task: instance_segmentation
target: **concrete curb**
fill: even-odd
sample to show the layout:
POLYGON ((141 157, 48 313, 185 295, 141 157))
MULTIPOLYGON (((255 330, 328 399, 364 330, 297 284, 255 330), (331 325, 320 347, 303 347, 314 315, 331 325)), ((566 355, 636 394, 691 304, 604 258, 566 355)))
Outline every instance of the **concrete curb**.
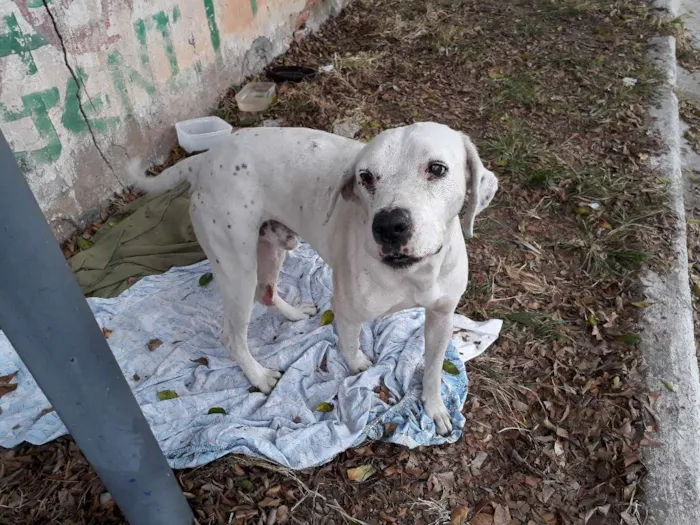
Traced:
POLYGON ((664 75, 664 82, 655 106, 650 113, 652 120, 651 129, 657 133, 664 145, 665 152, 654 159, 655 166, 670 182, 670 205, 678 219, 673 246, 676 257, 669 272, 662 275, 648 270, 642 281, 648 301, 654 304, 645 310, 641 323, 643 329, 641 351, 648 365, 647 385, 650 390, 662 392, 654 411, 659 419, 659 433, 653 437, 665 443, 659 447, 645 447, 643 457, 648 473, 644 486, 650 516, 648 523, 656 525, 679 525, 700 524, 700 379, 695 351, 691 292, 689 282, 684 193, 681 169, 681 149, 678 101, 674 91, 676 84, 676 65, 675 40, 672 36, 652 39, 648 54, 650 59, 664 75), (675 385, 675 393, 667 388, 668 383, 675 385))

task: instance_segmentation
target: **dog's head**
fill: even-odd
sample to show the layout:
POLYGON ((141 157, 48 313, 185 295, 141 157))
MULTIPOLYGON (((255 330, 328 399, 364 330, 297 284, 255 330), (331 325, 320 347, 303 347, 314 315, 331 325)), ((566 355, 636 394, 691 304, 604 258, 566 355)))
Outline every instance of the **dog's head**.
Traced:
POLYGON ((417 123, 409 126, 391 129, 381 133, 363 148, 346 171, 332 194, 328 217, 330 217, 339 195, 345 200, 356 202, 368 215, 368 224, 377 249, 375 254, 388 265, 397 268, 407 267, 441 251, 448 226, 466 204, 462 224, 463 232, 468 237, 472 237, 474 217, 487 207, 497 191, 498 185, 495 175, 484 167, 476 149, 469 137, 446 126, 434 123, 417 123))

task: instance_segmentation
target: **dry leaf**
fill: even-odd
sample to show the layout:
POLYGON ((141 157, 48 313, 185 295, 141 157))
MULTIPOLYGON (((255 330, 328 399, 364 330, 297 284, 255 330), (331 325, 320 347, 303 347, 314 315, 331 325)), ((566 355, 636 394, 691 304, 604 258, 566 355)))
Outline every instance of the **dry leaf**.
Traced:
POLYGON ((103 335, 105 338, 109 338, 109 337, 113 332, 113 330, 103 327, 102 330, 103 335))
POLYGON ((509 509, 508 507, 496 504, 494 507, 493 525, 510 525, 511 518, 509 509))
POLYGON ((490 515, 481 513, 475 516, 469 523, 469 525, 493 525, 493 517, 490 515))
POLYGON ((376 470, 371 464, 367 464, 358 467, 347 469, 347 473, 349 481, 361 482, 365 481, 375 474, 376 470))
POLYGON ((0 381, 0 397, 1 397, 11 392, 12 392, 18 388, 18 384, 17 383, 11 384, 4 384, 0 381))
POLYGON ((200 365, 202 365, 208 367, 209 365, 208 359, 205 357, 201 357, 196 359, 191 360, 191 362, 197 363, 200 365))
POLYGON ((398 466, 396 465, 392 465, 388 467, 383 471, 384 475, 388 477, 400 472, 401 470, 402 469, 398 466))
POLYGON ((7 384, 17 375, 18 371, 15 371, 14 373, 3 376, 0 376, 0 385, 5 385, 7 384))
POLYGON ((148 350, 153 351, 160 347, 163 343, 160 339, 154 338, 156 339, 151 339, 147 344, 148 350))
POLYGON ((278 507, 282 501, 278 498, 265 497, 263 500, 258 503, 258 507, 259 506, 263 508, 272 507, 278 507))
POLYGON ((562 441, 558 440, 556 440, 554 446, 554 453, 558 456, 560 456, 564 454, 564 450, 562 441))
POLYGON ((273 486, 268 489, 265 493, 266 496, 273 497, 280 493, 281 489, 281 485, 278 484, 273 486))
POLYGON ((469 508, 465 506, 461 505, 454 508, 451 513, 450 520, 450 525, 466 525, 469 512, 469 508))
POLYGON ((384 424, 384 437, 387 438, 392 436, 399 424, 391 422, 393 423, 388 423, 384 424))

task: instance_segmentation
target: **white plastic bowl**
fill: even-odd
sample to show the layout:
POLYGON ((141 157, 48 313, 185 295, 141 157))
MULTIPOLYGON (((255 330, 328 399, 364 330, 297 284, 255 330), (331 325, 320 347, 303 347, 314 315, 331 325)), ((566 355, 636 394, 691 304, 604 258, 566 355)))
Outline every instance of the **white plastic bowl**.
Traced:
POLYGON ((205 151, 220 143, 232 133, 232 126, 221 118, 214 116, 209 116, 178 122, 175 125, 179 144, 187 153, 191 153, 205 151))

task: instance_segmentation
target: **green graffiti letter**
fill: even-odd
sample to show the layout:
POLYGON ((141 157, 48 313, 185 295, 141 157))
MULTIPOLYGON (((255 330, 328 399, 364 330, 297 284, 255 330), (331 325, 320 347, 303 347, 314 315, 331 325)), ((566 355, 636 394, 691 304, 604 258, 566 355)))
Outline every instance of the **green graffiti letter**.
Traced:
POLYGON ((210 33, 211 42, 214 49, 218 54, 220 48, 220 36, 216 20, 216 16, 214 7, 213 0, 204 0, 204 4, 206 16, 210 33))
POLYGON ((37 67, 32 55, 32 51, 49 44, 44 37, 37 33, 30 35, 25 34, 21 31, 15 14, 3 17, 9 32, 0 35, 0 58, 11 55, 16 54, 27 68, 27 74, 32 75, 37 72, 37 67))
POLYGON ((86 104, 81 96, 84 91, 85 82, 88 77, 81 68, 77 68, 76 73, 77 81, 71 76, 67 82, 65 98, 65 106, 61 120, 64 127, 74 133, 80 133, 92 130, 99 133, 105 133, 118 126, 120 120, 118 117, 92 118, 92 116, 97 115, 104 109, 109 107, 107 100, 100 95, 93 97, 89 97, 86 104), (86 116, 89 119, 87 124, 85 120, 86 116), (83 107, 81 112, 81 102, 83 107), (80 87, 83 88, 81 92, 80 87))
POLYGON ((27 117, 31 118, 40 137, 46 142, 46 146, 36 150, 15 152, 15 156, 20 164, 26 169, 30 169, 36 166, 54 162, 60 157, 62 149, 61 143, 55 128, 48 114, 48 109, 56 105, 59 100, 59 92, 56 87, 45 91, 32 93, 21 97, 24 109, 16 111, 9 110, 0 102, 0 120, 7 122, 13 122, 27 117))
POLYGON ((133 107, 130 100, 127 89, 127 81, 131 84, 135 84, 142 88, 151 97, 155 96, 157 92, 155 86, 134 69, 124 63, 122 56, 117 51, 109 54, 107 59, 108 67, 112 75, 113 83, 116 91, 119 95, 120 99, 128 117, 133 117, 133 107))

